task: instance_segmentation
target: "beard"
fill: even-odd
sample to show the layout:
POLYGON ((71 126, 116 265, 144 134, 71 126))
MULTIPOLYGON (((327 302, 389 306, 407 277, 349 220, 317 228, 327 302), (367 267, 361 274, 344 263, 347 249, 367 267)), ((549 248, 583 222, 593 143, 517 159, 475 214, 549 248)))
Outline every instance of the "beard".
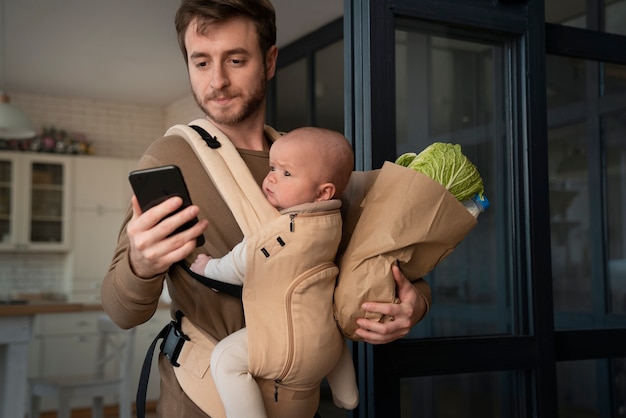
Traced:
POLYGON ((267 83, 264 76, 255 87, 250 92, 249 96, 245 97, 241 108, 233 112, 223 112, 217 113, 211 112, 207 104, 212 98, 222 96, 234 96, 236 92, 232 92, 227 89, 215 91, 201 99, 192 88, 192 92, 195 100, 198 105, 203 111, 209 119, 217 124, 228 126, 232 126, 244 121, 256 113, 264 102, 266 94, 266 87, 267 83))

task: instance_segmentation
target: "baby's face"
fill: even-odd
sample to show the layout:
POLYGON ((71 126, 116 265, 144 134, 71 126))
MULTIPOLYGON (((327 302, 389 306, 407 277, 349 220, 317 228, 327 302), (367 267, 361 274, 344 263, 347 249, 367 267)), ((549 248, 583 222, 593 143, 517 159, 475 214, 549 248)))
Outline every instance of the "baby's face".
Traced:
POLYGON ((322 166, 322 162, 318 160, 317 153, 313 153, 302 147, 299 141, 286 141, 278 140, 272 145, 269 156, 270 164, 270 171, 262 183, 262 190, 269 202, 276 208, 280 210, 297 205, 316 201, 318 197, 322 166))

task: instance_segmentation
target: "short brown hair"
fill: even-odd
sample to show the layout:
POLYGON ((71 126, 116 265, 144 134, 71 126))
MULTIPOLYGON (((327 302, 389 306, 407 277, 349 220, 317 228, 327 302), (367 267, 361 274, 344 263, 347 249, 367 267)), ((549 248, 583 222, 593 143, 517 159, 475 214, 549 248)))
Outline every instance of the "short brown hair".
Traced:
POLYGON ((276 44, 276 22, 274 6, 267 0, 183 0, 177 12, 175 19, 175 24, 178 37, 178 41, 186 63, 187 63, 187 49, 185 43, 185 33, 188 27, 194 19, 198 19, 198 29, 200 33, 204 32, 209 24, 224 21, 231 18, 240 17, 251 20, 257 27, 259 38, 259 45, 264 57, 269 48, 276 44))

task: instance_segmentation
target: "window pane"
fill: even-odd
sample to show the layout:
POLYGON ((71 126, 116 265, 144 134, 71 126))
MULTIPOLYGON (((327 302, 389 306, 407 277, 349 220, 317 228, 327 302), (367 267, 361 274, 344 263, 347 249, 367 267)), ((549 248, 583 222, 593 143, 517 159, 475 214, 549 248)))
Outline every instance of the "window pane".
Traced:
POLYGON ((522 393, 517 386, 516 373, 512 372, 495 372, 491 373, 483 373, 452 375, 430 377, 406 378, 401 380, 401 416, 406 418, 421 417, 454 418, 460 417, 471 418, 478 418, 525 417, 523 405, 524 401, 522 393))
POLYGON ((554 304, 557 328, 589 327, 576 322, 581 318, 561 315, 565 313, 589 313, 593 311, 589 219, 589 185, 587 125, 584 121, 587 116, 587 71, 593 63, 578 59, 548 55, 546 60, 548 120, 548 144, 551 230, 551 246, 554 304))
POLYGON ((340 132, 344 132, 344 94, 343 71, 343 41, 340 41, 318 51, 315 56, 315 125, 340 132))
POLYGON ((597 361, 590 360, 586 361, 569 362, 557 363, 557 380, 559 412, 559 417, 564 418, 576 417, 595 418, 601 417, 597 408, 597 379, 596 365, 597 361))
POLYGON ((612 406, 612 416, 622 416, 626 415, 626 358, 618 358, 610 360, 610 377, 611 375, 610 383, 612 406))
POLYGON ((626 111, 605 118, 604 123, 607 179, 606 186, 608 226, 607 230, 608 236, 608 264, 607 268, 610 298, 610 311, 619 314, 626 314, 626 138, 626 127, 624 123, 626 119, 626 111))
POLYGON ((483 178, 486 195, 492 204, 488 211, 480 215, 478 224, 456 248, 427 278, 433 290, 433 307, 426 320, 429 325, 415 326, 410 337, 471 335, 509 333, 512 327, 512 314, 510 305, 511 277, 507 265, 509 249, 503 244, 505 227, 497 228, 497 221, 504 218, 503 196, 505 172, 500 165, 503 160, 502 139, 507 135, 502 129, 505 109, 503 95, 504 68, 501 48, 492 45, 457 40, 404 30, 397 30, 396 35, 396 120, 397 127, 396 153, 419 152, 434 142, 450 142, 460 144, 463 152, 478 168, 483 178))
POLYGON ((622 358, 607 360, 596 360, 576 361, 557 363, 557 377, 559 412, 559 417, 563 418, 580 417, 590 418, 613 417, 623 417, 626 413, 626 360, 622 358))
POLYGON ((622 35, 626 35, 626 0, 605 0, 605 22, 606 32, 608 32, 622 35))
POLYGON ((587 69, 586 61, 567 57, 548 55, 546 59, 547 107, 552 108, 583 101, 586 97, 587 69))
POLYGON ((586 0, 545 0, 545 21, 551 23, 556 23, 568 26, 583 28, 586 26, 586 0))
POLYGON ((626 93, 626 66, 623 65, 611 64, 607 64, 609 63, 603 65, 604 71, 604 95, 618 94, 622 94, 626 93))
POLYGON ((626 130, 624 126, 625 115, 622 96, 626 90, 624 79, 626 66, 551 56, 547 59, 548 93, 549 157, 553 287, 556 327, 560 329, 593 328, 610 326, 602 317, 607 313, 626 314, 626 222, 626 130), (595 74, 597 69, 603 69, 605 83, 597 83, 597 78, 584 75, 585 71, 595 74), (604 86, 604 94, 587 98, 587 92, 595 92, 599 84, 604 86), (598 196, 598 190, 603 192, 604 202, 594 200, 591 207, 590 192, 598 196), (600 163, 603 171, 590 173, 589 164, 593 162, 600 163), (591 218, 592 213, 605 215, 601 222, 591 218), (611 109, 612 113, 602 114, 602 108, 611 109), (606 242, 606 246, 599 247, 595 242, 606 242), (566 313, 583 313, 587 315, 570 315, 566 313))
POLYGON ((301 59, 277 71, 276 80, 277 103, 276 124, 276 128, 282 131, 289 131, 298 127, 309 125, 307 118, 307 80, 306 63, 305 59, 301 59))
POLYGON ((626 26, 624 23, 626 20, 626 0, 607 0, 589 3, 587 0, 545 0, 545 22, 561 24, 567 26, 581 28, 589 27, 594 28, 601 23, 587 23, 587 3, 592 7, 597 7, 599 13, 604 15, 604 31, 611 33, 623 35, 626 34, 626 26))
POLYGON ((586 138, 586 125, 581 123, 558 128, 549 129, 548 141, 550 185, 551 241, 553 285, 555 311, 591 312, 592 308, 591 285, 590 244, 589 237, 588 172, 586 138))

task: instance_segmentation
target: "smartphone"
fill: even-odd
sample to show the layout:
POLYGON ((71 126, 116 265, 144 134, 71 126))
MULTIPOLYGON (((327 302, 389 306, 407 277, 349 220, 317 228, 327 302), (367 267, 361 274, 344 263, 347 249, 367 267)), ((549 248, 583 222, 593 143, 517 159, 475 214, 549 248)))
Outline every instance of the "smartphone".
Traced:
MULTIPOLYGON (((171 197, 177 196, 182 198, 183 202, 180 208, 167 216, 170 216, 181 211, 192 204, 181 170, 175 165, 164 166, 146 169, 135 170, 129 173, 129 180, 135 195, 143 212, 161 203, 171 197)), ((189 228, 199 221, 195 218, 180 227, 171 234, 173 235, 189 228)), ((196 245, 201 247, 204 243, 204 235, 199 235, 196 240, 196 245)))

